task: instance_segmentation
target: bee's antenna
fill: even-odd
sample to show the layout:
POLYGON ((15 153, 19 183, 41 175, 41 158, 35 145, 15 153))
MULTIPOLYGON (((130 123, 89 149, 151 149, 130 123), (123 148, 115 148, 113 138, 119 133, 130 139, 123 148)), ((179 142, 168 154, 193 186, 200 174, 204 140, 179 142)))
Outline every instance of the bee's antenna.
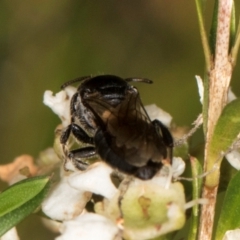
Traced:
POLYGON ((154 82, 152 80, 145 78, 126 78, 125 81, 130 82, 143 82, 146 83, 151 84, 154 82))
POLYGON ((78 82, 89 79, 90 78, 92 77, 90 76, 83 76, 85 77, 81 77, 74 79, 73 79, 65 83, 61 86, 61 89, 63 89, 72 84, 78 82))

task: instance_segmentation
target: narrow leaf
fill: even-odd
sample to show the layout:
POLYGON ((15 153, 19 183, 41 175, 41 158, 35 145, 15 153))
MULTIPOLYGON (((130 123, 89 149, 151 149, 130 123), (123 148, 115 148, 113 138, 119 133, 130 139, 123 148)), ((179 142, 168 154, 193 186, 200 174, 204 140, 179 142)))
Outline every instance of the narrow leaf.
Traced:
POLYGON ((210 70, 211 64, 211 53, 208 41, 208 37, 207 36, 204 22, 203 11, 203 6, 205 2, 206 1, 200 0, 195 0, 197 12, 198 19, 200 31, 201 38, 203 47, 206 64, 207 70, 210 70))
POLYGON ((50 184, 49 177, 42 176, 40 177, 36 177, 24 180, 13 185, 9 188, 0 194, 0 236, 10 229, 22 220, 37 208, 40 204, 46 195, 48 191, 50 184))
POLYGON ((240 196, 239 192, 240 180, 240 172, 238 172, 232 179, 229 184, 224 200, 222 207, 221 215, 220 216, 217 227, 216 235, 215 239, 222 239, 226 231, 239 228, 240 224, 240 217, 239 219, 240 213, 240 196))
POLYGON ((230 41, 229 52, 230 52, 233 46, 234 46, 236 34, 236 24, 235 9, 235 5, 233 0, 232 12, 231 15, 230 30, 230 41))
POLYGON ((39 193, 45 186, 49 179, 50 178, 43 176, 45 177, 39 177, 26 179, 13 185, 0 194, 0 217, 8 212, 9 212, 17 208, 31 199, 39 193))
MULTIPOLYGON (((197 177, 202 174, 202 167, 198 160, 196 158, 192 157, 190 159, 192 172, 193 182, 193 199, 199 199, 200 194, 201 190, 202 182, 202 178, 197 177)), ((198 225, 199 219, 199 205, 197 204, 193 206, 191 221, 189 233, 188 238, 188 240, 194 240, 197 238, 197 234, 199 223, 198 225)))
MULTIPOLYGON (((233 143, 240 131, 240 99, 236 99, 228 104, 223 110, 223 111, 215 127, 214 131, 213 136, 209 145, 209 159, 212 160, 207 163, 208 165, 207 169, 213 169, 214 164, 220 165, 221 159, 221 152, 226 152, 228 149, 233 143)), ((217 171, 215 171, 208 175, 208 177, 206 180, 206 184, 208 187, 212 187, 216 186, 217 183, 215 182, 217 171)))
POLYGON ((228 104, 223 110, 223 111, 215 127, 214 132, 211 143, 210 144, 210 151, 216 156, 218 156, 220 152, 218 151, 226 151, 234 141, 237 137, 240 131, 240 99, 236 99, 228 104))
POLYGON ((216 0, 214 6, 212 22, 211 26, 209 42, 210 42, 210 46, 211 52, 213 55, 214 56, 215 56, 216 40, 218 21, 218 2, 220 1, 216 0))
POLYGON ((239 19, 237 32, 236 34, 234 44, 232 47, 231 52, 231 54, 233 65, 236 64, 236 61, 238 53, 240 42, 240 21, 239 19))

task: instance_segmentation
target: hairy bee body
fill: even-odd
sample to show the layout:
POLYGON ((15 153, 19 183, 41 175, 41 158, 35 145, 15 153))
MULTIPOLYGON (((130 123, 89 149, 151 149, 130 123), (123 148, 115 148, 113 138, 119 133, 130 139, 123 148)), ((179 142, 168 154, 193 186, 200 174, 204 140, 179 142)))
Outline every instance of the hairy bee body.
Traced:
POLYGON ((70 110, 71 114, 71 122, 67 128, 63 131, 61 138, 61 144, 65 145, 71 133, 79 141, 89 145, 86 147, 67 152, 67 158, 71 159, 76 167, 82 170, 86 168, 87 164, 83 161, 87 158, 94 156, 99 155, 101 159, 114 168, 125 173, 133 175, 144 180, 150 179, 159 171, 163 164, 161 160, 169 158, 171 162, 171 155, 173 143, 172 137, 168 129, 158 120, 151 121, 142 104, 138 90, 127 83, 131 81, 151 83, 151 80, 134 78, 125 79, 112 75, 100 75, 102 76, 80 78, 69 82, 62 86, 65 87, 73 82, 82 81, 76 92, 73 96, 71 100, 70 110))

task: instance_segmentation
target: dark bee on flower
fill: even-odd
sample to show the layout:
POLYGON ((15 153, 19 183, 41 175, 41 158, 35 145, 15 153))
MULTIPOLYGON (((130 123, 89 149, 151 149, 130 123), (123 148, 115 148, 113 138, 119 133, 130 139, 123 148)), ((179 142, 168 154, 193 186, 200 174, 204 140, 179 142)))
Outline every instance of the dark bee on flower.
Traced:
POLYGON ((64 148, 71 134, 79 141, 85 144, 85 146, 71 151, 65 151, 67 160, 71 160, 77 169, 85 170, 87 167, 86 159, 98 156, 110 166, 122 172, 144 180, 150 179, 160 170, 163 165, 163 160, 167 160, 171 164, 173 139, 168 129, 158 120, 151 121, 141 101, 138 90, 127 83, 132 82, 136 82, 153 83, 149 79, 129 78, 125 79, 112 75, 102 75, 94 77, 83 77, 65 83, 62 87, 63 88, 75 82, 82 82, 75 93, 72 98, 70 106, 71 122, 66 129, 63 130, 60 141, 64 148))

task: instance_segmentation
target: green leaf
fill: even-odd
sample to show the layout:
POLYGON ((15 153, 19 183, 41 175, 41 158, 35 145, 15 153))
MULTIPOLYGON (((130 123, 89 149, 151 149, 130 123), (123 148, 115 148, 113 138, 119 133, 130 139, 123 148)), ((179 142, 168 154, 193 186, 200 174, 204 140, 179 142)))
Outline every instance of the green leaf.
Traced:
POLYGON ((221 215, 220 216, 217 227, 216 235, 215 239, 222 239, 224 235, 227 230, 232 230, 240 227, 240 217, 239 219, 240 214, 240 196, 239 192, 240 180, 240 172, 238 172, 232 179, 229 184, 224 200, 222 207, 221 215))
POLYGON ((237 137, 240 131, 240 99, 236 99, 228 104, 223 110, 223 111, 215 127, 211 143, 210 144, 210 149, 211 153, 215 155, 216 157, 219 156, 220 151, 224 151, 225 152, 231 145, 237 137))
MULTIPOLYGON (((190 159, 192 172, 193 182, 192 181, 193 189, 193 199, 199 199, 200 194, 201 190, 202 182, 202 178, 197 177, 202 174, 202 167, 198 160, 196 158, 192 157, 190 159)), ((199 223, 198 225, 199 219, 199 205, 197 204, 193 206, 190 228, 188 236, 188 240, 194 240, 197 238, 197 234, 199 223)))
POLYGON ((206 32, 205 24, 204 23, 203 10, 205 2, 205 0, 195 0, 197 12, 198 19, 200 31, 201 38, 203 47, 206 64, 207 70, 210 70, 211 64, 211 53, 210 49, 206 32))
POLYGON ((236 16, 235 11, 235 4, 233 0, 233 2, 231 15, 230 28, 230 39, 229 52, 231 51, 235 43, 236 33, 236 19, 235 14, 236 16))
POLYGON ((236 32, 234 40, 234 45, 232 47, 231 52, 231 56, 233 65, 237 64, 236 63, 236 61, 239 49, 240 41, 240 19, 239 19, 237 32, 236 32))
POLYGON ((214 6, 212 22, 211 27, 209 40, 210 44, 211 54, 212 52, 213 56, 215 56, 216 40, 217 31, 218 21, 218 4, 219 6, 218 2, 220 1, 216 0, 214 6))
MULTIPOLYGON (((207 163, 207 169, 212 170, 215 163, 216 164, 220 165, 221 161, 221 152, 226 152, 236 139, 240 131, 240 99, 236 99, 228 104, 224 109, 215 127, 214 131, 213 136, 209 145, 209 160, 207 163)), ((213 187, 217 184, 215 180, 217 179, 215 175, 218 174, 216 170, 206 177, 206 185, 209 187, 213 187)))
POLYGON ((7 231, 13 227, 31 213, 39 206, 46 195, 49 189, 50 183, 49 177, 43 176, 37 176, 39 177, 30 178, 19 182, 13 185, 0 194, 0 237, 7 231))

